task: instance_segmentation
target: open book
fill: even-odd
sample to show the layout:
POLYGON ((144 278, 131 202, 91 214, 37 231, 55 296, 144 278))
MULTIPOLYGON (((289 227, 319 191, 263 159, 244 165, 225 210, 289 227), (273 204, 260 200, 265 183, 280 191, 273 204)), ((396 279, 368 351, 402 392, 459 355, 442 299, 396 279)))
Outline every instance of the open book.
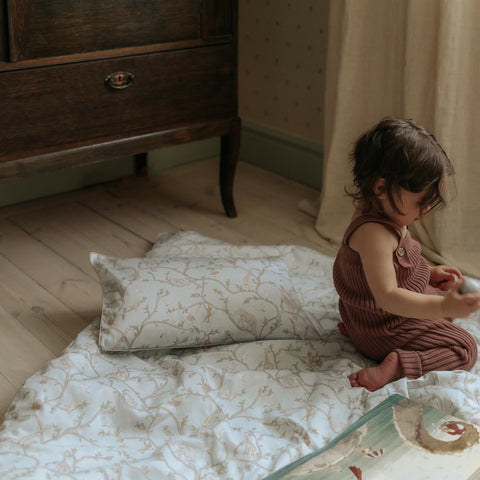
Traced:
POLYGON ((369 412, 326 446, 268 476, 266 480, 391 480, 480 480, 480 428, 434 409, 414 402, 399 395, 393 395, 369 412))

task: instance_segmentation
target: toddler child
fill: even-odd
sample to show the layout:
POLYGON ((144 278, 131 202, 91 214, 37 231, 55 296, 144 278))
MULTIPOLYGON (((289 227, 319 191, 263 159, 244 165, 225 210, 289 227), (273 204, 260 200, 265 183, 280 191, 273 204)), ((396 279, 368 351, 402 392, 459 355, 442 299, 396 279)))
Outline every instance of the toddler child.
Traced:
POLYGON ((434 370, 471 369, 477 358, 477 345, 472 335, 451 322, 454 317, 465 317, 480 308, 480 293, 460 294, 460 288, 465 280, 458 269, 446 266, 431 267, 422 256, 420 246, 410 235, 408 226, 436 207, 444 205, 443 191, 448 177, 453 175, 453 168, 446 154, 433 135, 413 120, 386 118, 358 139, 352 153, 354 181, 354 191, 348 193, 354 200, 355 212, 345 233, 333 267, 333 278, 339 297, 339 308, 342 320, 338 328, 350 337, 356 349, 366 356, 380 363, 376 366, 363 369, 349 376, 350 385, 374 391, 393 381, 403 377, 414 379, 434 370))

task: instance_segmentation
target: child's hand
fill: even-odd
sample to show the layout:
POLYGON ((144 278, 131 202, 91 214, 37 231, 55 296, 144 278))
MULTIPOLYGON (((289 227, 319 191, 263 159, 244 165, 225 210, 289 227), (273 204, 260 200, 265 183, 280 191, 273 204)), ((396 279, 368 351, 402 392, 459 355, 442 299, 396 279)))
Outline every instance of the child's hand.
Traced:
POLYGON ((434 287, 438 288, 443 291, 447 291, 451 290, 455 283, 457 279, 463 279, 461 272, 455 268, 442 265, 430 268, 430 278, 429 283, 434 287))
POLYGON ((451 291, 443 298, 442 309, 445 317, 458 318, 464 318, 480 309, 480 293, 462 294, 460 291, 461 287, 466 280, 462 278, 456 282, 451 291))

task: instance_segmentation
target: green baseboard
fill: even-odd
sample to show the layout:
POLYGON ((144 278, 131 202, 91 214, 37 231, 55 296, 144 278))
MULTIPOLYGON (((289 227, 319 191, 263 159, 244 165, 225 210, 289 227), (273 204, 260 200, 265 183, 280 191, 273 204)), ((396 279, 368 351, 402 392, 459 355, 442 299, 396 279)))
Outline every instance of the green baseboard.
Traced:
POLYGON ((112 160, 99 163, 90 164, 82 167, 67 168, 52 172, 35 174, 27 177, 4 180, 0 181, 0 206, 5 206, 73 190, 79 189, 87 186, 110 181, 119 178, 132 175, 134 174, 134 165, 133 158, 129 157, 112 160))
MULTIPOLYGON (((112 181, 120 178, 135 175, 133 157, 124 157, 73 168, 67 168, 52 172, 36 174, 23 178, 5 180, 0 182, 0 207, 78 189, 97 184, 112 181)), ((149 152, 148 159, 149 171, 150 175, 157 175, 169 169, 179 165, 213 157, 220 153, 220 140, 215 138, 162 149, 149 152)))
POLYGON ((279 174, 283 176, 320 190, 322 181, 323 161, 323 145, 311 142, 247 121, 243 121, 242 126, 240 154, 240 160, 279 174))
MULTIPOLYGON (((242 121, 240 160, 273 172, 317 189, 321 187, 323 161, 323 152, 322 145, 306 141, 247 121, 242 121)), ((25 178, 0 181, 0 206, 13 204, 109 181, 134 174, 134 158, 128 157, 75 168, 69 168, 50 173, 40 174, 25 178)), ((213 138, 167 148, 151 151, 148 156, 149 174, 156 175, 180 165, 218 156, 220 151, 220 138, 213 138)))
MULTIPOLYGON (((242 121, 240 160, 286 177, 317 189, 321 188, 323 165, 323 149, 322 145, 291 136, 248 121, 242 121)), ((220 138, 215 138, 149 152, 149 171, 153 174, 158 174, 164 171, 182 164, 218 156, 220 149, 220 138)))
POLYGON ((160 174, 165 171, 184 164, 208 159, 219 155, 220 151, 220 138, 212 138, 210 139, 196 141, 180 145, 152 151, 148 153, 148 166, 149 174, 156 175, 160 174))

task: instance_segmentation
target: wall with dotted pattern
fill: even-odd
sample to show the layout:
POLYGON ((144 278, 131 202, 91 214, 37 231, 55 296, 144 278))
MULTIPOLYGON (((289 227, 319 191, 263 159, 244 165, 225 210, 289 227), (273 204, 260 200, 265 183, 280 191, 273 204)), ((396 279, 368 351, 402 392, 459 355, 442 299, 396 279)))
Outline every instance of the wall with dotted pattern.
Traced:
POLYGON ((296 137, 323 145, 324 99, 325 73, 329 0, 239 0, 239 64, 238 71, 239 93, 239 114, 242 119, 296 137))

